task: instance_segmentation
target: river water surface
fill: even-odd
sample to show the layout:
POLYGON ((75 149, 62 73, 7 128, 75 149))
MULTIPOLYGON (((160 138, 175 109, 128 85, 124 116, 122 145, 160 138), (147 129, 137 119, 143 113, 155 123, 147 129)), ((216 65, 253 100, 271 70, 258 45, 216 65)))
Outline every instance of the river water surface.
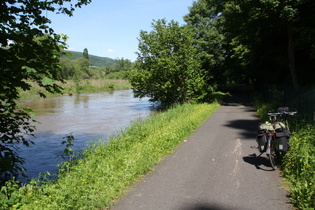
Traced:
POLYGON ((61 144, 67 134, 72 134, 74 137, 75 151, 84 147, 92 141, 107 140, 108 136, 125 128, 133 121, 150 116, 152 106, 147 98, 139 99, 133 97, 132 90, 121 90, 110 93, 106 92, 102 93, 84 94, 69 96, 63 96, 54 98, 23 101, 21 107, 31 107, 35 112, 37 116, 33 118, 41 123, 36 125, 37 130, 35 133, 36 138, 30 138, 36 143, 27 147, 21 145, 19 153, 21 157, 25 158, 26 163, 24 166, 27 170, 28 178, 37 177, 40 172, 48 172, 53 173, 57 171, 57 164, 62 161, 60 155, 66 146, 61 144))

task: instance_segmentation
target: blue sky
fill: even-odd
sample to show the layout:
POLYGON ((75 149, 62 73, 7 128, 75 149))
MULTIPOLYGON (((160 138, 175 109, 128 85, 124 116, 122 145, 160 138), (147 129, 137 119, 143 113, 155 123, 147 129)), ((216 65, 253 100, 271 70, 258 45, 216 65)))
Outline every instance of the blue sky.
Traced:
POLYGON ((138 49, 138 41, 140 30, 151 31, 152 29, 151 24, 153 19, 156 20, 165 18, 167 21, 174 20, 184 25, 183 16, 189 13, 188 7, 192 6, 194 0, 93 0, 90 4, 77 9, 72 17, 62 15, 48 14, 48 18, 52 21, 51 25, 55 32, 61 34, 65 34, 70 37, 67 42, 69 46, 69 50, 83 52, 84 48, 87 48, 90 55, 113 58, 123 58, 135 61, 137 57, 135 53, 138 49))

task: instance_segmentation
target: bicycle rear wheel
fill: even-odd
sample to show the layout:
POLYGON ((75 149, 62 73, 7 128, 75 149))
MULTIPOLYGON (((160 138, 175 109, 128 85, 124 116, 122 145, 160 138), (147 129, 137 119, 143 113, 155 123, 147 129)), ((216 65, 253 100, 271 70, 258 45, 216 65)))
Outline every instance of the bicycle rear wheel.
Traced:
POLYGON ((275 171, 277 169, 279 165, 279 160, 278 153, 279 152, 275 151, 274 147, 275 148, 273 144, 270 149, 269 159, 272 167, 275 171))

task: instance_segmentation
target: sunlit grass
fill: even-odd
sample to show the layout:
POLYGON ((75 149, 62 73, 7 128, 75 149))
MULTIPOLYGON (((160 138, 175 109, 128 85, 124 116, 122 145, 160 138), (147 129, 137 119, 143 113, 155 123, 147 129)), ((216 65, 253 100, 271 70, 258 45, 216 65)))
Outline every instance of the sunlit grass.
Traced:
POLYGON ((315 138, 315 126, 308 125, 296 132, 290 140, 290 150, 285 156, 283 162, 282 173, 285 178, 289 183, 290 193, 292 202, 300 209, 315 209, 315 144, 314 140, 315 138))

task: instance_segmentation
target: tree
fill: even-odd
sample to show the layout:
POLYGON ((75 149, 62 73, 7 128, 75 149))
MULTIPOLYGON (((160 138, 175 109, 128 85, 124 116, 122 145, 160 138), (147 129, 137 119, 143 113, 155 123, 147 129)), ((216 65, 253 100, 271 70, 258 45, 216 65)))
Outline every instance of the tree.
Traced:
POLYGON ((268 83, 279 84, 291 84, 296 87, 305 82, 315 78, 314 72, 309 64, 314 63, 314 60, 308 55, 310 55, 315 42, 308 37, 314 36, 314 14, 310 11, 314 11, 315 7, 314 1, 308 0, 282 0, 284 1, 275 0, 245 1, 247 0, 233 1, 225 1, 225 8, 222 14, 225 18, 225 29, 228 33, 231 40, 247 49, 247 68, 253 70, 257 82, 266 83, 266 75, 273 75, 268 78, 268 83))
POLYGON ((196 49, 193 44, 193 33, 185 27, 179 26, 178 22, 172 21, 167 24, 166 19, 152 22, 153 31, 149 32, 143 31, 140 32, 138 57, 136 63, 137 68, 133 69, 128 77, 134 89, 133 90, 136 97, 143 97, 147 96, 151 98, 150 100, 154 102, 159 101, 165 106, 169 106, 175 103, 183 103, 189 101, 197 101, 203 99, 206 93, 206 85, 204 81, 204 72, 200 67, 200 63, 196 55, 196 49))
POLYGON ((226 84, 226 77, 223 73, 227 71, 223 66, 226 55, 224 53, 225 51, 224 46, 224 36, 221 25, 222 19, 220 15, 222 12, 222 7, 217 0, 198 0, 200 1, 195 1, 191 7, 189 7, 189 14, 185 15, 184 19, 188 26, 190 30, 192 30, 194 34, 195 45, 197 49, 197 54, 202 64, 202 68, 206 70, 207 74, 205 79, 208 85, 212 87, 213 91, 217 86, 226 84))
POLYGON ((86 47, 83 52, 83 57, 88 60, 89 60, 89 57, 88 50, 86 47))
POLYGON ((116 60, 115 58, 115 64, 113 64, 113 72, 125 71, 129 71, 132 67, 133 64, 132 63, 130 60, 122 58, 121 59, 117 58, 116 60))
MULTIPOLYGON (((66 47, 66 37, 55 33, 53 29, 49 27, 50 20, 45 16, 46 12, 53 12, 62 13, 71 16, 76 8, 89 4, 92 0, 80 0, 72 5, 70 0, 49 0, 45 1, 37 0, 29 1, 3 0, 0 4, 0 67, 1 71, 0 78, 0 97, 1 101, 0 106, 0 163, 1 167, 0 172, 0 179, 7 175, 16 175, 18 171, 23 170, 22 165, 23 161, 15 152, 18 142, 28 146, 32 142, 26 139, 25 135, 33 135, 34 127, 30 124, 31 120, 30 110, 18 108, 16 102, 19 97, 19 89, 28 90, 32 87, 27 81, 34 81, 45 90, 49 92, 61 92, 61 87, 56 84, 55 81, 62 81, 60 66, 59 61, 61 50, 66 47)), ((43 97, 45 97, 44 93, 38 93, 43 97)))
POLYGON ((66 57, 61 57, 60 60, 62 75, 64 79, 70 79, 74 78, 77 74, 78 70, 77 70, 78 68, 76 64, 73 61, 66 57))
POLYGON ((311 0, 259 0, 255 1, 241 0, 199 0, 194 2, 192 7, 189 8, 190 13, 184 17, 187 24, 195 33, 195 42, 202 65, 208 71, 208 84, 223 84, 230 81, 254 81, 257 83, 264 83, 284 85, 292 85, 296 87, 300 84, 311 84, 315 78, 314 67, 315 60, 314 58, 315 16, 313 12, 315 9, 315 2, 311 0))
POLYGON ((78 79, 79 78, 87 79, 91 77, 91 73, 89 67, 89 60, 84 57, 79 57, 81 58, 78 58, 72 61, 79 67, 79 68, 77 72, 78 79))

